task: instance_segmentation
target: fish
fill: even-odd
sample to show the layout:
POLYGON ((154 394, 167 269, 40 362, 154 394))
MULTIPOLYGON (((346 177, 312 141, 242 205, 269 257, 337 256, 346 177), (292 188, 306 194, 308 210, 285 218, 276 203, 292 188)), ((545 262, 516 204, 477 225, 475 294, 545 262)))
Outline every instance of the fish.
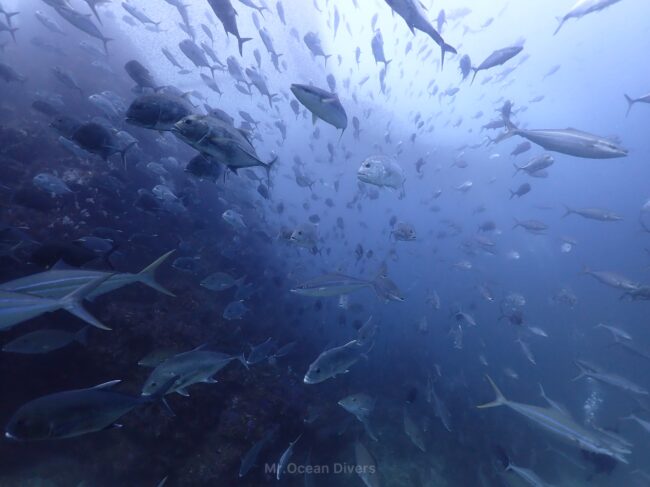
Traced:
POLYGON ((379 475, 375 459, 364 444, 359 440, 357 440, 354 445, 355 455, 355 460, 357 467, 355 470, 363 482, 366 487, 381 487, 382 484, 379 475))
POLYGON ((628 463, 626 456, 632 451, 624 445, 618 444, 603 436, 596 430, 592 430, 578 424, 568 415, 554 408, 547 408, 516 402, 506 399, 490 377, 486 376, 496 396, 494 401, 477 406, 480 409, 504 406, 523 416, 538 427, 562 440, 583 450, 607 456, 624 463, 628 463))
POLYGON ((521 171, 525 172, 529 175, 533 175, 549 167, 555 163, 554 158, 547 154, 543 154, 543 155, 534 157, 530 160, 523 166, 518 166, 517 164, 513 163, 515 170, 513 177, 521 171))
POLYGON ((383 37, 381 31, 377 28, 371 42, 371 47, 373 54, 376 63, 380 62, 384 63, 384 68, 387 69, 388 65, 392 60, 386 60, 383 47, 384 46, 383 37))
POLYGON ((319 118, 332 125, 338 129, 342 129, 341 137, 347 126, 348 121, 346 112, 337 95, 316 87, 298 84, 292 84, 290 89, 299 102, 309 110, 312 114, 312 118, 313 124, 319 118))
POLYGON ((200 284, 203 287, 210 290, 220 292, 231 288, 235 286, 239 287, 244 284, 246 280, 246 275, 238 279, 233 278, 230 274, 223 272, 215 272, 202 280, 200 284))
POLYGON ((456 54, 456 49, 450 45, 446 43, 440 34, 431 24, 426 18, 422 4, 417 0, 385 0, 389 7, 403 19, 414 35, 416 29, 421 31, 428 35, 434 42, 440 46, 441 50, 441 70, 444 66, 445 52, 456 54))
MULTIPOLYGON (((51 394, 30 401, 22 406, 14 413, 5 429, 5 436, 9 439, 21 441, 53 440, 78 437, 120 426, 115 424, 120 418, 136 408, 158 401, 163 395, 155 395, 147 398, 131 396, 112 390, 121 380, 114 380, 89 388, 64 391, 51 394)), ((165 391, 163 386, 160 390, 165 391)))
POLYGON ((247 365, 254 365, 263 361, 269 358, 273 355, 273 349, 277 348, 277 344, 274 339, 270 337, 263 342, 259 344, 254 346, 250 346, 251 349, 249 355, 245 359, 247 365))
POLYGON ((6 330, 16 325, 46 313, 62 309, 70 313, 89 324, 103 330, 111 330, 95 318, 83 307, 82 302, 90 294, 110 278, 111 274, 97 277, 90 281, 80 285, 70 292, 59 298, 43 297, 22 292, 0 290, 0 330, 6 330))
POLYGON ((253 444, 253 445, 244 455, 241 460, 241 463, 238 475, 241 478, 248 474, 252 468, 256 465, 257 459, 259 455, 266 447, 277 433, 279 428, 277 425, 270 428, 260 440, 253 444))
POLYGON ((609 139, 572 128, 562 129, 540 129, 528 130, 519 128, 511 122, 510 117, 511 105, 507 104, 502 111, 503 118, 507 131, 507 137, 515 135, 523 137, 547 150, 566 154, 581 158, 600 159, 627 157, 628 151, 609 139))
POLYGON ((33 274, 6 282, 0 284, 0 293, 4 291, 54 299, 59 299, 92 282, 99 282, 98 286, 90 290, 84 298, 92 300, 97 297, 132 283, 141 283, 171 297, 175 296, 155 280, 155 272, 167 259, 174 251, 170 251, 163 255, 147 266, 138 273, 114 273, 89 269, 51 269, 44 272, 33 274))
POLYGON ((233 360, 238 360, 247 367, 243 355, 236 356, 211 350, 208 345, 203 345, 190 351, 181 353, 170 357, 155 367, 145 382, 141 393, 142 397, 176 393, 185 396, 189 396, 187 389, 194 384, 201 383, 213 384, 217 382, 213 377, 233 360))
POLYGON ((0 78, 7 82, 15 82, 24 83, 27 81, 27 77, 19 73, 14 69, 10 66, 4 63, 0 62, 0 78))
POLYGON ((65 5, 55 8, 56 12, 63 18, 78 29, 93 37, 102 41, 106 53, 108 53, 108 43, 114 39, 112 39, 104 36, 94 23, 90 20, 90 16, 87 16, 65 5))
POLYGON ((597 208, 590 208, 572 209, 565 205, 565 212, 563 218, 572 214, 576 214, 584 218, 589 219, 600 221, 609 222, 620 221, 624 219, 620 216, 610 211, 597 208))
POLYGON ((444 402, 437 394, 433 382, 430 376, 428 378, 428 402, 431 402, 433 404, 434 414, 439 418, 443 425, 446 430, 450 432, 452 431, 451 424, 451 415, 449 410, 444 402))
POLYGON ((511 153, 512 156, 515 156, 530 150, 531 146, 530 142, 526 141, 519 144, 515 147, 511 153))
POLYGON ((403 413, 403 423, 404 431, 411 441, 417 448, 426 453, 426 448, 423 428, 414 417, 407 407, 405 407, 403 413))
POLYGON ((472 84, 479 71, 490 69, 497 66, 502 65, 517 55, 523 50, 523 46, 512 46, 497 50, 492 53, 477 67, 472 67, 471 69, 474 73, 472 80, 472 84))
POLYGON ((394 284, 388 277, 384 266, 383 265, 373 280, 366 280, 357 278, 339 273, 335 273, 325 274, 302 283, 291 289, 291 292, 301 295, 315 297, 327 297, 345 295, 362 289, 369 288, 375 291, 378 297, 386 301, 403 301, 404 298, 393 288, 394 284))
POLYGON ((650 93, 646 94, 637 98, 632 98, 626 94, 624 94, 624 96, 628 104, 627 112, 626 113, 626 117, 628 116, 634 104, 639 103, 650 103, 650 93))
POLYGON ((356 417, 363 425, 368 436, 374 441, 378 441, 378 439, 371 427, 369 418, 374 410, 376 402, 374 398, 364 393, 357 393, 345 397, 338 402, 338 405, 356 417))
POLYGON ((579 374, 573 380, 575 381, 581 378, 586 377, 611 386, 624 392, 644 396, 650 395, 650 392, 646 389, 623 377, 616 374, 602 371, 592 365, 580 360, 573 361, 579 370, 579 374))
POLYGON ((181 140, 191 146, 205 156, 209 156, 222 163, 234 172, 242 168, 260 166, 266 170, 268 179, 270 180, 270 171, 277 160, 277 156, 267 163, 262 162, 257 156, 254 148, 246 136, 231 125, 214 117, 206 115, 190 115, 179 120, 172 129, 172 133, 181 140))
POLYGON ((295 444, 299 441, 302 436, 302 432, 294 441, 290 442, 289 446, 285 449, 276 465, 276 480, 280 480, 283 474, 286 470, 293 453, 294 448, 295 444))
POLYGON ((357 172, 357 178, 362 182, 375 185, 381 187, 387 187, 401 190, 401 195, 405 195, 404 184, 406 179, 403 169, 397 163, 396 159, 381 155, 374 155, 365 159, 361 164, 357 172))
POLYGON ((132 125, 158 131, 171 131, 177 122, 193 113, 193 107, 184 97, 180 97, 170 93, 160 92, 158 93, 141 95, 134 100, 129 107, 126 113, 126 122, 132 125))
POLYGON ((314 57, 320 56, 324 58, 325 67, 328 59, 332 56, 324 53, 321 43, 320 38, 317 33, 313 32, 307 32, 303 38, 305 44, 311 52, 314 57))
POLYGON ((521 197, 531 191, 531 185, 527 183, 523 183, 515 190, 510 190, 511 196, 510 194, 510 198, 511 200, 514 196, 521 197))
POLYGON ((251 38, 242 38, 239 32, 237 24, 237 13, 230 0, 208 0, 208 3, 219 20, 222 24, 227 35, 231 34, 237 38, 238 45, 240 56, 243 56, 243 44, 253 39, 251 38))
POLYGON ((602 10, 621 1, 619 0, 578 0, 570 10, 562 17, 557 17, 559 24, 553 35, 557 34, 567 20, 574 18, 578 19, 588 14, 602 10))
POLYGON ((608 286, 630 292, 636 292, 641 286, 641 284, 614 272, 593 270, 587 266, 583 266, 582 274, 589 275, 593 277, 600 282, 608 286))
POLYGON ((46 173, 38 173, 32 180, 33 184, 43 190, 54 195, 59 196, 71 193, 73 192, 64 181, 54 175, 46 173))
POLYGON ((242 319, 243 315, 249 311, 249 308, 245 306, 243 299, 238 299, 227 304, 222 314, 223 318, 229 321, 242 319))
POLYGON ((352 340, 344 345, 323 351, 309 367, 304 377, 303 382, 311 385, 320 383, 330 379, 335 378, 339 375, 347 373, 350 367, 354 364, 368 352, 372 345, 368 346, 360 344, 356 340, 352 340))
POLYGON ((127 2, 122 2, 122 7, 131 15, 143 24, 150 24, 157 28, 162 22, 156 22, 152 20, 141 10, 135 6, 130 4, 127 2))
POLYGON ((206 67, 210 70, 214 79, 214 71, 220 68, 217 66, 211 66, 208 61, 204 52, 195 42, 190 39, 185 39, 178 44, 180 50, 197 68, 206 67))
POLYGON ((74 334, 64 330, 51 329, 39 330, 23 335, 9 342, 2 347, 3 352, 22 354, 44 354, 64 348, 77 341, 80 345, 86 345, 89 327, 85 327, 74 334))

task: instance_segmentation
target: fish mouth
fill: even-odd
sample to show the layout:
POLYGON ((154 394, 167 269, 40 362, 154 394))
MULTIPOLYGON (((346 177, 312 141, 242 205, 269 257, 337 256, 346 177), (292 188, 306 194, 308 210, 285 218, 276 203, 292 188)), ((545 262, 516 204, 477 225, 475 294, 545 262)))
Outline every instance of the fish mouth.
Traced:
POLYGON ((20 439, 7 431, 6 433, 5 431, 5 438, 16 441, 20 439))

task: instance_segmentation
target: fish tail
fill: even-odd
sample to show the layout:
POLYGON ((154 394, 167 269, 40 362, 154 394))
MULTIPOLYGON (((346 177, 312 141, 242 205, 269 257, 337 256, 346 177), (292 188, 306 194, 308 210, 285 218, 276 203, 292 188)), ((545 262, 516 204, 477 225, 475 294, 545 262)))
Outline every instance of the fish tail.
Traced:
POLYGON ((11 35, 13 40, 15 43, 17 42, 15 34, 15 32, 19 30, 18 28, 10 28, 9 31, 11 35))
POLYGON ((555 36, 559 31, 563 25, 566 20, 566 18, 558 17, 555 18, 558 20, 559 24, 555 31, 553 35, 555 36))
POLYGON ((521 225, 521 224, 517 218, 514 218, 514 220, 515 224, 513 225, 512 229, 514 229, 521 225))
POLYGON ((565 217, 575 212, 574 211, 574 210, 567 206, 568 205, 563 205, 565 209, 565 212, 562 217, 564 218, 565 217))
POLYGON ((11 25, 11 18, 19 14, 21 12, 15 11, 17 12, 5 12, 4 14, 9 25, 11 25))
POLYGON ((104 325, 88 312, 82 305, 82 301, 102 284, 114 275, 112 273, 107 275, 103 275, 79 287, 59 300, 60 307, 91 325, 102 330, 110 330, 112 329, 104 325))
POLYGON ((160 284, 155 279, 155 270, 176 250, 171 250, 157 259, 137 274, 138 281, 162 293, 175 298, 175 295, 160 284))
POLYGON ((325 68, 327 64, 327 60, 331 57, 331 53, 330 55, 324 55, 323 58, 324 56, 324 60, 325 68))
POLYGON ((515 167, 515 173, 514 171, 513 177, 519 173, 522 169, 523 168, 519 166, 515 163, 513 163, 514 169, 515 167))
POLYGON ((586 265, 583 265, 583 270, 582 268, 581 275, 591 274, 591 269, 586 265))
POLYGON ((374 441, 378 441, 377 435, 376 434, 370 424, 369 420, 367 418, 362 421, 362 423, 365 431, 368 436, 369 437, 374 441))
POLYGON ((136 142, 132 142, 123 149, 116 151, 119 154, 124 165, 125 171, 127 170, 127 166, 126 153, 138 143, 136 142))
POLYGON ((108 55, 108 43, 113 41, 115 39, 109 38, 102 38, 103 46, 104 44, 104 49, 107 55, 108 55))
POLYGON ((480 409, 496 407, 506 405, 508 404, 508 401, 498 388, 488 374, 486 377, 492 387, 496 397, 495 400, 481 405, 475 406, 480 409))
POLYGON ((574 364, 578 367, 579 371, 579 374, 575 377, 571 380, 573 381, 576 381, 582 378, 587 376, 586 370, 579 362, 575 361, 574 360, 574 364))
POLYGON ((480 69, 472 67, 470 68, 474 73, 472 79, 470 83, 472 85, 474 81, 479 70, 480 69))
POLYGON ((457 53, 457 50, 453 47, 451 45, 447 44, 443 41, 441 45, 441 71, 444 67, 444 65, 445 53, 449 52, 455 54, 457 53))
POLYGON ((247 369, 249 369, 249 365, 246 359, 245 354, 243 351, 240 355, 233 357, 237 360, 247 369))
POLYGON ((243 56, 243 45, 244 43, 249 41, 253 39, 251 38, 238 38, 238 45, 240 56, 243 56))
POLYGON ((631 109, 635 102, 635 100, 634 100, 626 94, 624 94, 624 96, 628 104, 627 112, 626 113, 626 118, 629 114, 631 109))
POLYGON ((271 170, 274 166, 278 159, 278 158, 277 154, 271 161, 263 166, 267 174, 267 181, 269 188, 271 185, 271 170))
POLYGON ((510 198, 509 198, 510 200, 513 199, 513 198, 516 194, 516 192, 511 190, 509 190, 510 192, 510 198))

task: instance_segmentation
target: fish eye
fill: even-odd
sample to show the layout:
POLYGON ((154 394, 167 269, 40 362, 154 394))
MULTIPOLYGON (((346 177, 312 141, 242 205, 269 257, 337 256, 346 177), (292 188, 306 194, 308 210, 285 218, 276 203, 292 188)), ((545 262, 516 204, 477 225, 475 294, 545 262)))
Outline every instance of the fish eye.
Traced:
POLYGON ((321 372, 321 369, 319 368, 314 371, 318 374, 322 373, 321 372))
POLYGON ((363 165, 367 168, 370 168, 371 164, 370 166, 370 163, 365 163, 365 165, 363 165))

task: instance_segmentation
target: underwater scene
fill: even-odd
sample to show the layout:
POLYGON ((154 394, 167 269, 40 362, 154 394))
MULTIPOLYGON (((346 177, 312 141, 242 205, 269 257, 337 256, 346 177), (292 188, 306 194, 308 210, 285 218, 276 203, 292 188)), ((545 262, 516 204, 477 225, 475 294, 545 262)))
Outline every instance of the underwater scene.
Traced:
POLYGON ((0 0, 0 487, 515 487, 650 487, 650 92, 650 1, 637 0, 0 0))

